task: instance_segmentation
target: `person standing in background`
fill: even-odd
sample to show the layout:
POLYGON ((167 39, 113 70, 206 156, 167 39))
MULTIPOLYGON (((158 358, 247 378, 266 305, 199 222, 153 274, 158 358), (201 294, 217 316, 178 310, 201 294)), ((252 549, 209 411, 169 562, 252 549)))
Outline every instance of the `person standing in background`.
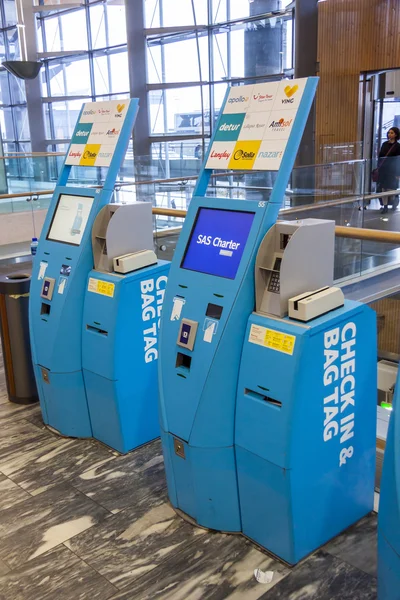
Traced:
MULTIPOLYGON (((378 166, 378 171, 377 192, 381 192, 398 189, 400 173, 400 131, 398 127, 393 127, 388 130, 387 136, 388 140, 383 143, 379 153, 378 166)), ((398 202, 397 195, 383 197, 381 200, 382 206, 381 213, 387 213, 389 200, 394 210, 397 206, 398 202)))

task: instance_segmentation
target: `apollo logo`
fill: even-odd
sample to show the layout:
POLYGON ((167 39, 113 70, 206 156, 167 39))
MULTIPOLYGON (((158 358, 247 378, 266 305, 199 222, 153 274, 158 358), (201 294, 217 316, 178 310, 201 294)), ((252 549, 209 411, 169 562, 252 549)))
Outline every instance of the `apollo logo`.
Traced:
POLYGON ((274 131, 283 130, 291 126, 293 119, 288 120, 284 121, 286 120, 282 117, 279 121, 275 121, 273 120, 269 126, 270 130, 272 128, 274 131))
POLYGON ((90 110, 84 110, 82 114, 84 115, 82 116, 88 116, 95 115, 96 113, 96 111, 92 109, 88 109, 90 110))
POLYGON ((249 97, 245 97, 241 95, 240 97, 234 98, 236 97, 228 99, 228 104, 243 103, 247 102, 249 101, 249 97))
POLYGON ((219 160, 223 160, 221 159, 228 160, 230 157, 231 155, 232 154, 226 151, 220 152, 212 151, 210 157, 211 158, 216 158, 219 160))
POLYGON ((255 157, 255 153, 253 152, 247 152, 241 149, 239 149, 235 152, 234 156, 234 160, 253 160, 255 157))

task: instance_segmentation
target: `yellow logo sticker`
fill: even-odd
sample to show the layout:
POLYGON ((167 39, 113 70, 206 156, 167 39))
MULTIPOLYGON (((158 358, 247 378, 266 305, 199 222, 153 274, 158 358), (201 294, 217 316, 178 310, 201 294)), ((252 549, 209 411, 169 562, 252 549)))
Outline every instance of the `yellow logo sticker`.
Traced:
POLYGON ((238 141, 236 144, 229 163, 228 168, 234 170, 251 170, 253 167, 259 150, 261 145, 261 140, 259 141, 238 141))
POLYGON ((125 104, 118 104, 117 107, 117 112, 120 113, 122 112, 125 107, 125 104))
POLYGON ((87 144, 84 149, 83 154, 82 152, 82 157, 79 163, 80 166, 94 166, 97 157, 100 150, 101 146, 100 144, 87 144))
POLYGON ((290 98, 298 91, 299 87, 296 83, 294 86, 289 86, 289 85, 284 88, 284 91, 287 97, 290 98))

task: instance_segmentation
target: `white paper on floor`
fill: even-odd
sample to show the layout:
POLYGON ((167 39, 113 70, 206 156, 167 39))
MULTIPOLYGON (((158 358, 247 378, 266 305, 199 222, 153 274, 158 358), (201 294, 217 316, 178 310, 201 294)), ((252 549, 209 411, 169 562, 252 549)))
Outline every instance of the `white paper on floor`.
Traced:
POLYGON ((263 571, 260 569, 255 569, 254 571, 254 575, 257 581, 260 583, 268 584, 272 582, 274 576, 274 572, 272 571, 263 571))

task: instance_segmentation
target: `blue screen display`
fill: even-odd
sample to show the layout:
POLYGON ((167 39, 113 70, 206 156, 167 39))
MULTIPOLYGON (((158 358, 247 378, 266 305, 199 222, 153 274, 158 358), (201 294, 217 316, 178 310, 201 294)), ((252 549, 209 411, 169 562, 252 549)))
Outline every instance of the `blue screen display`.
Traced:
POLYGON ((207 208, 200 208, 186 250, 181 266, 181 268, 230 279, 235 278, 247 241, 254 218, 255 213, 207 208))

